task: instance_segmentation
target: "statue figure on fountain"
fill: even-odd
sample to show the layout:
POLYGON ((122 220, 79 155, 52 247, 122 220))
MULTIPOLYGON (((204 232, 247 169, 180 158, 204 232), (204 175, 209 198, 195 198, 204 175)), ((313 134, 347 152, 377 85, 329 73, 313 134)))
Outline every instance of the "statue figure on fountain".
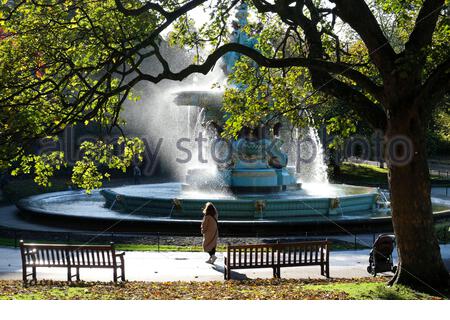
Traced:
MULTIPOLYGON (((223 99, 222 94, 205 91, 180 92, 174 100, 179 105, 193 105, 205 109, 203 126, 215 131, 215 141, 213 145, 214 151, 220 161, 216 161, 219 173, 223 181, 222 185, 226 185, 233 189, 266 189, 276 191, 292 188, 299 188, 300 184, 296 182, 295 170, 288 169, 288 154, 282 150, 283 142, 281 138, 281 123, 277 123, 272 127, 262 124, 254 128, 244 127, 235 141, 226 141, 222 138, 223 122, 227 117, 222 110, 223 99)), ((238 43, 253 48, 257 43, 257 39, 249 35, 245 28, 248 24, 248 5, 243 1, 238 7, 232 25, 233 30, 230 37, 230 42, 238 43)), ((229 52, 224 57, 225 66, 224 70, 226 74, 233 72, 233 68, 242 55, 236 52, 229 52)), ((187 183, 195 183, 197 175, 201 177, 201 170, 188 170, 187 183)), ((239 89, 245 89, 245 84, 232 84, 239 89)))

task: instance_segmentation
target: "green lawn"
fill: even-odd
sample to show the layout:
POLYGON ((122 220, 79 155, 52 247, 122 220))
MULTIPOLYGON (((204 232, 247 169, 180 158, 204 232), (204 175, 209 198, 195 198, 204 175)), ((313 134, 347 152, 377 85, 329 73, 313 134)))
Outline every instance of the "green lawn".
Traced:
POLYGON ((175 299, 190 300, 200 299, 205 300, 213 299, 222 300, 230 299, 247 300, 289 300, 320 299, 325 300, 340 299, 344 300, 353 299, 442 299, 443 297, 432 296, 400 286, 396 286, 392 288, 387 287, 383 278, 363 278, 359 279, 308 280, 280 279, 262 279, 238 281, 234 280, 224 282, 220 281, 200 282, 126 282, 117 286, 111 283, 83 282, 72 284, 54 281, 41 281, 36 285, 24 287, 20 281, 0 281, 0 299, 24 299, 28 300, 55 299, 62 300, 68 299, 79 300, 116 299, 120 300, 133 299, 150 299, 154 300, 163 299, 171 300, 175 299))
MULTIPOLYGON (((160 244, 162 245, 152 244, 131 244, 115 244, 116 250, 123 251, 153 251, 176 252, 202 252, 203 250, 202 246, 198 245, 188 246, 190 245, 168 245, 160 244)), ((332 243, 331 248, 332 251, 347 250, 354 250, 355 248, 354 244, 350 243, 332 243)), ((0 238, 0 246, 9 247, 19 246, 14 243, 14 239, 10 238, 0 238)), ((217 246, 217 252, 222 252, 226 251, 226 245, 221 244, 217 246)), ((42 243, 52 243, 52 241, 43 240, 29 241, 29 242, 42 243)), ((357 244, 356 249, 364 249, 369 247, 357 244)), ((93 243, 88 243, 92 245, 99 244, 109 244, 107 243, 100 243, 97 242, 93 243)), ((82 244, 84 243, 74 241, 70 244, 82 244)), ((62 243, 60 241, 53 243, 62 243)))
MULTIPOLYGON (((358 164, 347 162, 343 162, 341 166, 341 174, 335 178, 334 182, 338 183, 342 183, 360 185, 388 185, 387 173, 389 171, 385 168, 379 168, 378 166, 366 164, 358 164)), ((432 184, 437 184, 450 185, 450 182, 438 176, 431 176, 432 184)))
POLYGON ((387 169, 383 169, 376 166, 364 164, 357 164, 345 162, 341 166, 341 172, 340 176, 336 178, 336 182, 352 184, 371 184, 376 185, 383 184, 387 184, 387 169))
POLYGON ((405 300, 428 299, 432 298, 430 295, 414 291, 406 287, 398 285, 393 287, 388 287, 385 283, 367 282, 361 282, 357 283, 341 283, 310 285, 305 286, 305 289, 310 290, 324 291, 332 293, 339 292, 343 292, 347 294, 349 299, 364 300, 405 300))
MULTIPOLYGON (((175 251, 184 252, 199 252, 203 251, 202 246, 187 246, 167 245, 147 244, 116 244, 115 246, 116 250, 123 251, 164 251, 171 252, 175 251)), ((9 247, 19 246, 14 243, 14 239, 10 238, 0 238, 0 246, 9 247)), ((42 243, 61 243, 61 241, 35 240, 27 242, 42 243)), ((224 251, 226 246, 222 245, 217 247, 218 251, 224 251)), ((95 245, 108 244, 108 243, 91 242, 90 245, 95 245)), ((84 244, 81 242, 75 242, 75 241, 70 244, 84 244)))

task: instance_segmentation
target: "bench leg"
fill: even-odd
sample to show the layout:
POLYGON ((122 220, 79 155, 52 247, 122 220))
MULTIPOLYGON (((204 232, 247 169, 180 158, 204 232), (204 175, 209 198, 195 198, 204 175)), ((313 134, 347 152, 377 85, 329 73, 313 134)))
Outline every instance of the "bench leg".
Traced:
POLYGON ((224 269, 224 280, 228 280, 230 279, 229 276, 229 271, 227 266, 225 266, 224 269))
POLYGON ((25 266, 22 267, 23 277, 23 283, 26 287, 27 283, 27 267, 25 266))
POLYGON ((324 266, 323 262, 320 266, 321 268, 321 275, 324 276, 325 274, 324 270, 324 266))
POLYGON ((330 278, 329 267, 329 262, 327 262, 326 265, 326 275, 325 273, 326 277, 326 278, 330 278))
POLYGON ((227 280, 231 280, 231 269, 228 267, 225 272, 226 281, 227 280))
POLYGON ((114 283, 117 283, 117 269, 115 266, 113 269, 113 279, 114 283))
POLYGON ((273 277, 276 278, 281 278, 281 268, 279 267, 273 267, 273 277))
POLYGON ((71 267, 68 267, 67 272, 68 282, 72 282, 72 280, 71 267))
POLYGON ((79 281, 80 281, 80 268, 76 268, 76 280, 79 281))
POLYGON ((122 281, 126 281, 125 278, 125 265, 122 265, 121 270, 121 279, 122 281))
POLYGON ((36 282, 37 284, 37 276, 36 267, 32 267, 32 278, 35 284, 36 282))

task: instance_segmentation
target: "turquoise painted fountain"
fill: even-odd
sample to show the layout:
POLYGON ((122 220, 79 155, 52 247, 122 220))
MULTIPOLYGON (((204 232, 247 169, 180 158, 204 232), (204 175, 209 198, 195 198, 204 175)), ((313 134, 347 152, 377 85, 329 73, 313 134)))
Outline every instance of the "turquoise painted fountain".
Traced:
MULTIPOLYGON (((137 186, 129 186, 120 188, 101 190, 101 195, 105 198, 107 207, 121 212, 139 214, 152 217, 166 217, 182 219, 191 219, 198 218, 204 203, 212 200, 219 210, 221 219, 255 220, 274 219, 295 219, 301 217, 342 217, 357 213, 371 213, 375 208, 378 193, 375 189, 349 186, 302 184, 297 177, 295 167, 288 167, 288 154, 282 150, 282 141, 279 136, 279 126, 269 127, 263 125, 253 128, 243 128, 237 140, 225 141, 220 138, 224 120, 228 116, 222 112, 222 93, 206 91, 185 91, 176 93, 175 103, 180 106, 194 106, 204 110, 202 125, 213 129, 216 139, 214 145, 221 157, 216 161, 216 169, 211 171, 201 167, 189 169, 184 183, 177 183, 137 186)), ((242 3, 238 8, 230 40, 253 48, 257 41, 249 36, 242 30, 247 23, 248 12, 246 3, 242 3)), ((225 56, 226 71, 231 73, 236 62, 240 57, 239 53, 231 52, 225 56)), ((238 88, 244 86, 236 84, 238 88)))

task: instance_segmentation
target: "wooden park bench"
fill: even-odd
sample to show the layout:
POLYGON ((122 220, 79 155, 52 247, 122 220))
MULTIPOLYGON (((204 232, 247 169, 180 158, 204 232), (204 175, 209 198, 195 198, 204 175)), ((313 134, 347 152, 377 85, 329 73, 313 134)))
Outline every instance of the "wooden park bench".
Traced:
POLYGON ((228 245, 226 256, 224 259, 224 276, 225 280, 230 279, 232 269, 272 268, 274 277, 279 279, 281 275, 280 268, 285 267, 312 266, 317 265, 321 267, 321 275, 325 276, 329 278, 329 241, 310 241, 308 242, 285 243, 247 245, 228 245))
POLYGON ((124 256, 125 252, 120 253, 116 253, 113 242, 109 245, 78 245, 56 244, 46 244, 24 243, 21 239, 20 246, 22 260, 23 282, 27 284, 28 277, 32 275, 32 281, 37 282, 36 272, 36 268, 41 267, 52 267, 67 268, 67 277, 70 283, 75 276, 78 281, 80 281, 80 268, 104 268, 113 270, 113 279, 116 284, 119 278, 125 282, 125 269, 124 256), (31 273, 28 273, 27 268, 31 268, 31 273), (75 269, 75 274, 72 275, 72 269, 75 269), (116 273, 120 269, 120 276, 116 273))

